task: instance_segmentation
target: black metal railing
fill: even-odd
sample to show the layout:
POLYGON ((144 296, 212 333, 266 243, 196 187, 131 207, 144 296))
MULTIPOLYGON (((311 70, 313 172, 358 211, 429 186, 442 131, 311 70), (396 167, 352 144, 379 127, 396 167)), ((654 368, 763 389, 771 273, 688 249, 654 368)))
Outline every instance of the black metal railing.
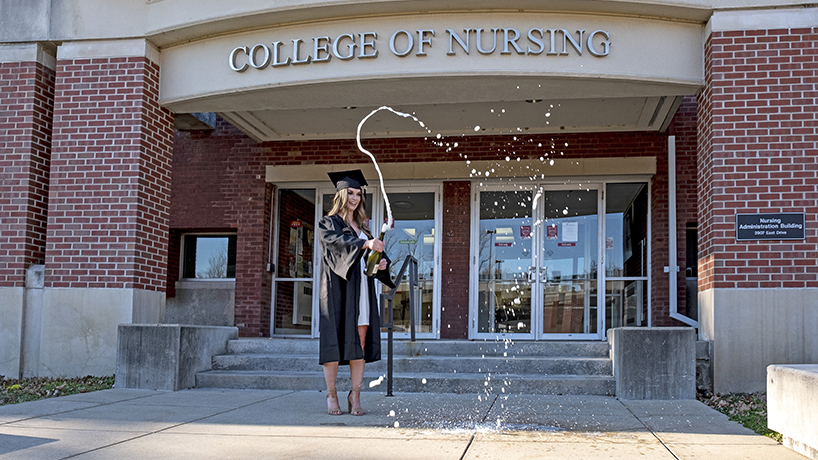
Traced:
POLYGON ((385 309, 382 319, 382 327, 387 328, 387 396, 393 396, 392 392, 393 388, 393 332, 394 328, 393 309, 393 299, 401 284, 406 269, 409 268, 408 279, 409 284, 408 287, 409 305, 410 341, 415 341, 415 313, 416 292, 418 284, 418 260, 411 255, 407 255, 405 260, 398 273, 396 280, 396 286, 390 290, 388 294, 384 293, 380 293, 380 304, 382 311, 385 309))

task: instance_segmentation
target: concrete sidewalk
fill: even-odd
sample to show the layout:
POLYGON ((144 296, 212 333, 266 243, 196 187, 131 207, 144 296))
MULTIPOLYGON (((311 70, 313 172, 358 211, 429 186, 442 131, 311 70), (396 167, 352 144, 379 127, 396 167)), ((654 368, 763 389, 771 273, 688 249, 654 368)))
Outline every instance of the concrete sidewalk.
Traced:
POLYGON ((362 399, 366 416, 326 416, 325 393, 311 392, 200 389, 172 392, 115 389, 0 407, 0 459, 248 459, 257 458, 286 459, 532 459, 536 458, 581 459, 757 459, 805 459, 801 456, 767 438, 751 432, 697 401, 621 401, 611 397, 585 396, 478 395, 406 393, 387 398, 383 393, 363 392, 362 399))

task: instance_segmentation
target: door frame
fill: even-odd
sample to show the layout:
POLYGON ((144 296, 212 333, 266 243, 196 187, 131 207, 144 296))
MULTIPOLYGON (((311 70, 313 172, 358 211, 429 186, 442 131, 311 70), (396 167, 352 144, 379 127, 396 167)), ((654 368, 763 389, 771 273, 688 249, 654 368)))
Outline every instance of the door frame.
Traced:
MULTIPOLYGON (((605 213, 604 193, 605 183, 592 180, 588 182, 583 181, 579 186, 570 183, 557 184, 545 182, 539 182, 536 187, 543 192, 540 204, 542 208, 537 218, 543 222, 538 231, 532 234, 537 238, 534 263, 536 267, 538 304, 536 317, 537 328, 535 332, 535 340, 599 340, 604 339, 605 302, 604 289, 604 257, 605 213), (596 281, 597 285, 596 301, 597 315, 596 333, 543 333, 544 309, 544 294, 545 282, 539 278, 542 273, 543 263, 538 260, 543 254, 545 240, 542 230, 546 225, 541 212, 545 209, 545 192, 572 190, 597 190, 597 234, 596 243, 598 267, 596 280, 587 280, 591 282, 596 281)), ((587 314, 593 306, 586 304, 585 310, 584 327, 588 324, 589 317, 587 314)))
POLYGON ((320 256, 320 252, 316 246, 317 241, 317 228, 313 240, 313 270, 312 278, 291 278, 277 276, 281 269, 278 265, 279 255, 279 238, 281 201, 279 197, 282 190, 304 190, 313 189, 316 211, 313 218, 314 226, 318 222, 316 216, 320 211, 320 197, 317 192, 318 188, 314 183, 294 183, 283 186, 277 186, 271 198, 275 202, 271 208, 270 223, 270 263, 275 267, 271 279, 271 293, 270 336, 280 338, 310 338, 317 337, 318 325, 317 312, 316 307, 318 296, 314 294, 312 298, 312 320, 309 334, 275 334, 276 300, 277 300, 276 291, 279 282, 286 282, 307 281, 311 282, 315 293, 318 284, 318 268, 316 256, 320 256))
MULTIPOLYGON (((607 276, 605 272, 606 200, 605 194, 608 184, 616 183, 642 182, 648 185, 647 222, 647 272, 648 326, 652 325, 651 297, 652 281, 652 232, 651 225, 652 203, 652 176, 640 175, 625 175, 613 177, 563 177, 556 180, 545 179, 532 183, 524 178, 511 180, 507 179, 471 181, 471 202, 470 227, 471 231, 470 248, 471 272, 469 278, 469 309, 468 336, 470 340, 484 339, 553 340, 606 340, 606 308, 605 301, 607 276), (479 275, 476 271, 479 248, 480 193, 484 191, 501 190, 505 188, 516 190, 532 190, 535 197, 537 190, 561 190, 583 188, 590 188, 591 184, 596 187, 598 195, 597 217, 598 223, 597 246, 598 255, 597 288, 597 333, 589 334, 547 334, 541 333, 543 317, 541 283, 536 283, 538 292, 532 289, 532 334, 477 333, 477 326, 479 291, 479 275)), ((543 242, 540 229, 535 233, 532 227, 532 237, 537 239, 532 243, 532 251, 539 258, 543 242)), ((540 210, 532 213, 532 221, 537 222, 542 215, 540 210)))
MULTIPOLYGON (((536 340, 535 298, 538 295, 532 287, 531 294, 531 314, 532 320, 529 333, 478 333, 479 285, 480 281, 479 276, 480 214, 480 193, 484 191, 531 191, 532 200, 536 195, 538 185, 530 183, 526 184, 521 181, 496 181, 472 182, 471 187, 472 194, 471 199, 470 231, 471 235, 470 250, 469 305, 468 337, 472 340, 484 339, 489 340, 536 340)), ((532 233, 532 264, 538 247, 535 234, 532 233)), ((535 229, 537 220, 536 214, 541 211, 532 212, 531 218, 533 233, 535 229)))
MULTIPOLYGON (((417 338, 438 339, 440 335, 442 284, 440 273, 442 250, 442 202, 443 184, 438 181, 392 181, 385 184, 387 193, 403 188, 407 193, 417 192, 435 192, 434 222, 435 240, 434 255, 433 306, 432 333, 417 333, 417 338)), ((278 198, 281 190, 312 189, 315 194, 315 212, 312 220, 316 226, 323 215, 323 195, 334 195, 335 188, 323 182, 305 182, 301 183, 289 183, 284 186, 277 186, 272 198, 275 202, 271 208, 270 249, 270 261, 277 261, 280 249, 276 243, 279 237, 280 200, 278 198)), ((310 334, 274 334, 275 328, 276 291, 278 282, 291 282, 295 279, 278 277, 273 273, 271 284, 271 307, 270 330, 271 336, 285 338, 319 338, 319 323, 318 318, 320 314, 319 295, 313 295, 312 304, 312 321, 310 334)), ((372 226, 380 228, 377 222, 382 222, 385 217, 382 207, 381 187, 369 186, 366 191, 373 196, 367 210, 372 226)), ((321 251, 316 228, 313 242, 313 292, 317 293, 321 263, 321 251)), ((409 338, 409 333, 394 333, 396 339, 409 338)), ((376 294, 380 286, 380 282, 376 282, 376 294)), ((310 281, 305 278, 299 278, 298 281, 310 281)), ((280 267, 276 267, 277 273, 280 267)))
MULTIPOLYGON (((434 193, 434 226, 435 238, 433 252, 433 267, 432 328, 431 332, 416 332, 416 337, 423 339, 440 339, 442 277, 440 272, 442 253, 442 192, 443 186, 442 182, 392 181, 385 184, 386 193, 434 193)), ((378 203, 377 209, 373 206, 372 219, 373 224, 377 222, 382 223, 386 217, 383 208, 383 200, 378 187, 378 198, 372 200, 378 203)), ((409 332, 392 332, 395 339, 410 339, 411 335, 409 332)), ((396 265, 393 272, 399 270, 401 261, 393 261, 396 265)), ((378 293, 381 283, 376 281, 376 293, 378 293)), ((379 229, 381 224, 373 225, 373 234, 375 229, 379 229)), ((387 337, 387 332, 382 332, 383 337, 387 337)))

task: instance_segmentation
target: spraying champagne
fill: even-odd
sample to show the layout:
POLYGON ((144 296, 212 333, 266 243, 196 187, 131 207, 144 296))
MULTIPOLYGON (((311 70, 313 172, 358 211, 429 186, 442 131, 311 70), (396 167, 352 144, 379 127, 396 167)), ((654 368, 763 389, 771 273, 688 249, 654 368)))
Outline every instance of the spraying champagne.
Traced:
MULTIPOLYGON (((391 227, 393 223, 392 211, 388 196, 386 193, 383 180, 383 175, 373 154, 364 148, 361 142, 361 131, 363 126, 368 119, 381 110, 387 110, 401 117, 410 118, 415 121, 431 135, 432 132, 426 125, 413 115, 406 113, 397 111, 387 106, 383 106, 374 110, 361 120, 358 125, 356 138, 358 149, 371 158, 380 180, 380 187, 383 197, 387 213, 387 218, 386 222, 382 228, 379 238, 383 242, 385 231, 391 227)), ((383 253, 372 251, 367 261, 366 268, 366 275, 373 276, 377 273, 379 264, 383 253)))

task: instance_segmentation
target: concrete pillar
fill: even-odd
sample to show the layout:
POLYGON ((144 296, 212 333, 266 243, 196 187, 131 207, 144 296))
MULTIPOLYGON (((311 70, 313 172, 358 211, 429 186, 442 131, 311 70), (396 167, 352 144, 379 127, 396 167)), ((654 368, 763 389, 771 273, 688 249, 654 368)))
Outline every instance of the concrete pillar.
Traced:
POLYGON ((642 328, 637 327, 611 328, 609 335, 614 374, 616 381, 616 397, 628 400, 651 400, 696 399, 696 377, 695 330, 687 327, 642 328))
POLYGON ((0 246, 0 375, 17 378, 23 369, 21 359, 26 311, 26 271, 35 264, 42 264, 45 256, 46 220, 53 107, 55 56, 56 47, 47 43, 0 45, 0 165, 3 169, 0 184, 0 246))
POLYGON ((814 193, 818 184, 818 135, 815 130, 815 98, 814 85, 816 49, 818 45, 814 10, 794 10, 715 12, 706 29, 705 60, 705 86, 699 96, 699 278, 700 338, 713 341, 714 392, 757 392, 765 389, 765 372, 767 365, 818 362, 818 342, 813 331, 818 330, 818 212, 814 193), (743 241, 736 240, 736 214, 785 213, 805 213, 806 239, 743 241))
POLYGON ((62 43, 57 55, 53 138, 41 333, 49 339, 41 342, 39 361, 41 375, 102 375, 115 373, 117 324, 133 322, 158 323, 163 317, 167 254, 170 160, 172 149, 172 119, 170 113, 159 106, 159 52, 143 39, 104 42, 62 43))

